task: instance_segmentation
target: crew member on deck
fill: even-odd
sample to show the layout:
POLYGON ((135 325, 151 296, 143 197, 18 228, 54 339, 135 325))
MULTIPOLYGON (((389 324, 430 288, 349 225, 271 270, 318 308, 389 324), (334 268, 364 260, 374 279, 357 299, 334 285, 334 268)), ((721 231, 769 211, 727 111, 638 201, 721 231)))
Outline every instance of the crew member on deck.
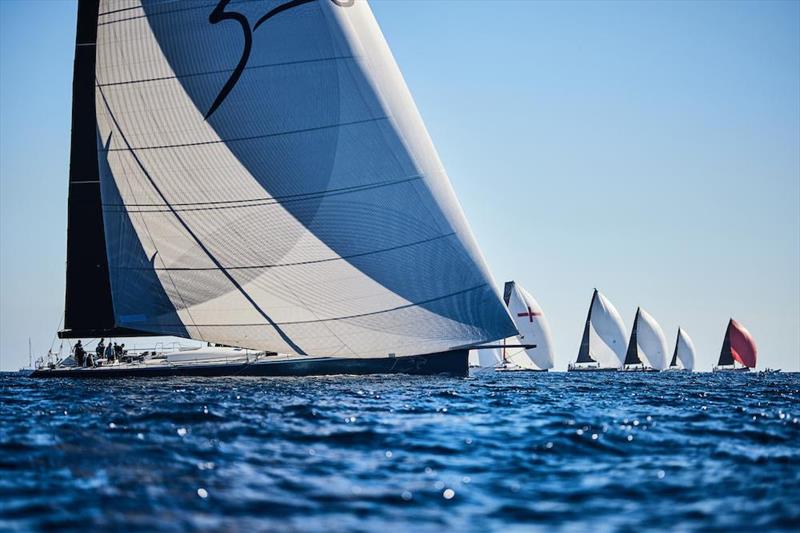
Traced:
POLYGON ((113 347, 111 342, 110 340, 105 349, 105 356, 107 360, 107 364, 111 363, 115 360, 115 356, 113 347))
POLYGON ((96 348, 95 354, 96 352, 95 362, 100 359, 104 356, 105 349, 104 338, 101 338, 96 348))
POLYGON ((79 339, 74 347, 74 358, 77 366, 82 367, 84 366, 85 351, 80 340, 79 339))

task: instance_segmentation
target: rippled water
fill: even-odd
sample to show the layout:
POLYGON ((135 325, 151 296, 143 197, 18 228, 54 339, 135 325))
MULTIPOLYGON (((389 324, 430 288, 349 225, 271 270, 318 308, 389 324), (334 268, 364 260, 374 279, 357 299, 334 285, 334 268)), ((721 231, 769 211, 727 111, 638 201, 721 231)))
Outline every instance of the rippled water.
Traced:
POLYGON ((238 378, 101 381, 37 381, 7 375, 0 377, 0 529, 79 528, 91 523, 99 527, 152 530, 219 529, 330 529, 439 531, 443 527, 465 530, 565 529, 791 529, 800 526, 800 375, 572 374, 490 374, 468 379, 400 377, 238 378))

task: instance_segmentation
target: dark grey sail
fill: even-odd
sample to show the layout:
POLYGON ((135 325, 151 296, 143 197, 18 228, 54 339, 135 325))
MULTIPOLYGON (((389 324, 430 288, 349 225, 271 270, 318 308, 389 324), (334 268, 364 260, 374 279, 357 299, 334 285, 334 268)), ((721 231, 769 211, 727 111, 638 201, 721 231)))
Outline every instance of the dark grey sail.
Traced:
POLYGON ((514 281, 510 281, 505 283, 504 288, 504 292, 503 299, 507 307, 510 301, 511 295, 513 291, 515 283, 514 281))
POLYGON ((731 322, 730 320, 725 333, 723 344, 722 346, 718 363, 718 366, 730 366, 734 365, 734 360, 731 351, 730 338, 731 322))
POLYGON ((671 362, 670 363, 670 368, 675 367, 677 367, 678 348, 680 341, 680 337, 681 331, 679 327, 676 339, 675 346, 671 362))
POLYGON ((635 318, 625 359, 624 365, 641 365, 643 364, 639 356, 637 337, 637 329, 640 313, 640 309, 637 308, 637 312, 635 318))
POLYGON ((598 293, 597 289, 595 289, 592 297, 587 315, 586 321, 578 356, 576 363, 595 363, 596 361, 590 356, 590 333, 592 310, 598 293))

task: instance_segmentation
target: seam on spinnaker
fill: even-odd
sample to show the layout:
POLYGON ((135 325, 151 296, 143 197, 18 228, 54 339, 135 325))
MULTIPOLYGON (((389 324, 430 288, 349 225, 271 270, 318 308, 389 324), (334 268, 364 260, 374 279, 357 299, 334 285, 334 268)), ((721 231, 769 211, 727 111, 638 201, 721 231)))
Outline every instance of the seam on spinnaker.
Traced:
POLYGON ((104 207, 122 207, 129 212, 153 213, 179 211, 179 212, 246 208, 270 205, 283 205, 287 203, 309 200, 316 200, 348 194, 355 193, 412 182, 421 179, 421 175, 394 180, 388 180, 371 184, 335 189, 328 192, 315 192, 292 195, 285 195, 272 198, 237 200, 214 202, 181 203, 169 204, 173 209, 127 209, 131 207, 147 207, 162 208, 166 204, 103 204, 104 207))
MULTIPOLYGON (((102 87, 108 87, 173 80, 179 80, 188 78, 227 73, 233 71, 234 69, 227 68, 201 72, 167 76, 103 83, 98 85, 102 87)), ((245 67, 243 72, 254 70, 277 67, 326 62, 347 59, 354 59, 358 56, 350 55, 343 55, 324 58, 291 61, 249 66, 245 67)))
POLYGON ((190 143, 183 143, 164 145, 133 147, 128 149, 120 148, 110 149, 110 151, 123 151, 134 150, 139 151, 169 149, 210 145, 221 144, 227 145, 233 142, 239 142, 292 135, 337 128, 389 120, 389 116, 382 116, 342 123, 329 124, 308 128, 272 133, 234 138, 221 138, 211 141, 201 141, 190 143))

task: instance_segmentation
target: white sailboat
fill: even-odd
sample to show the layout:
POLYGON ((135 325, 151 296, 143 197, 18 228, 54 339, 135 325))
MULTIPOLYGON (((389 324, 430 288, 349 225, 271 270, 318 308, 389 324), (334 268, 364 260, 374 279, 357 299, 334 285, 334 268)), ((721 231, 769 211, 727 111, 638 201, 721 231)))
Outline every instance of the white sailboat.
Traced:
POLYGON ((554 362, 552 336, 542 308, 531 294, 520 285, 512 280, 505 283, 504 292, 504 300, 516 324, 519 335, 505 341, 509 344, 522 344, 533 345, 533 348, 502 348, 502 364, 497 367, 497 371, 546 371, 554 367, 554 362))
POLYGON ((641 308, 637 308, 637 310, 622 371, 660 371, 666 369, 668 364, 666 340, 662 328, 650 314, 641 308))
POLYGON ((290 375, 391 372, 467 374, 469 348, 516 335, 516 328, 502 301, 410 93, 367 2, 347 0, 296 0, 281 2, 191 2, 177 10, 172 3, 131 0, 79 0, 75 55, 68 219, 66 305, 62 338, 175 336, 280 355, 232 364, 176 363, 36 372, 39 377, 104 377, 187 374, 290 375))
POLYGON ((626 335, 625 326, 619 313, 610 301, 595 288, 591 301, 577 360, 568 366, 568 371, 615 371, 621 366, 625 357, 626 335))
POLYGON ((672 371, 678 371, 683 370, 692 372, 695 366, 696 354, 695 348, 692 340, 687 333, 683 329, 679 327, 672 359, 667 370, 672 371))

